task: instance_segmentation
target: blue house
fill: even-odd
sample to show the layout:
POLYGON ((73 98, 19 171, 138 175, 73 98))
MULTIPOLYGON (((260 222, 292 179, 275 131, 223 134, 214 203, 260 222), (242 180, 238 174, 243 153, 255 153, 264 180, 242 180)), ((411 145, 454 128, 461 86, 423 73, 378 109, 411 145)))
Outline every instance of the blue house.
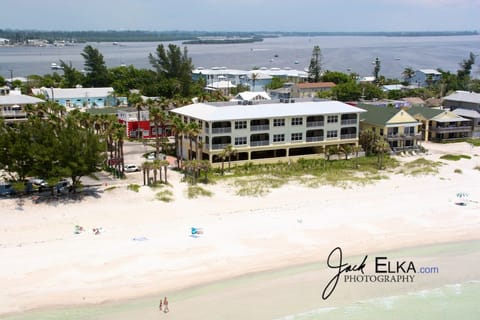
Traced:
POLYGON ((37 95, 38 94, 45 96, 46 100, 53 100, 64 107, 73 108, 100 108, 112 106, 127 105, 127 97, 120 97, 116 96, 113 87, 93 88, 43 88, 38 89, 32 89, 32 92, 37 95))

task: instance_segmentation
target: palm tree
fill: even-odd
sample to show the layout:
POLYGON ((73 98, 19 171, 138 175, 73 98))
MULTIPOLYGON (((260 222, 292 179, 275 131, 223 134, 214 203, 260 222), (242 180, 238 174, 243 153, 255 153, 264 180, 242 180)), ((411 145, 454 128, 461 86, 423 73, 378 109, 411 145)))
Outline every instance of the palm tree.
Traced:
POLYGON ((147 176, 149 178, 149 172, 151 164, 152 163, 147 161, 142 163, 141 167, 143 175, 143 185, 146 185, 149 180, 149 179, 146 179, 147 176))
POLYGON ((186 125, 178 115, 174 115, 170 120, 175 134, 175 152, 177 160, 177 165, 179 169, 180 167, 180 162, 183 158, 183 134, 185 133, 186 129, 186 125))
POLYGON ((355 168, 358 168, 358 156, 361 149, 361 146, 357 145, 356 144, 353 148, 353 152, 355 153, 355 168))
MULTIPOLYGON (((159 130, 158 130, 161 124, 165 122, 166 116, 165 112, 161 110, 157 107, 150 107, 149 114, 150 120, 154 122, 155 130, 156 130, 155 139, 156 154, 155 158, 158 159, 160 151, 160 142, 159 130)), ((162 137, 164 133, 164 127, 162 127, 162 137)))
POLYGON ((227 158, 227 154, 225 149, 223 149, 219 155, 218 153, 218 156, 221 160, 222 161, 221 170, 221 174, 224 175, 224 163, 227 158))
POLYGON ((259 74, 257 73, 251 73, 251 77, 253 89, 252 91, 255 91, 255 87, 256 81, 259 77, 259 74))
POLYGON ((114 135, 116 139, 117 143, 117 153, 118 157, 116 157, 120 160, 118 163, 118 169, 122 174, 123 176, 124 172, 124 154, 123 150, 125 131, 125 126, 119 123, 116 123, 114 129, 115 127, 114 135))
POLYGON ((167 169, 169 165, 169 162, 167 160, 163 160, 159 162, 160 167, 160 171, 162 167, 164 168, 165 184, 169 183, 168 182, 167 175, 167 169))
POLYGON ((342 145, 341 145, 339 149, 345 156, 345 160, 347 160, 348 159, 348 155, 352 152, 352 146, 348 144, 344 144, 342 145))
POLYGON ((231 144, 230 144, 226 146, 223 151, 224 151, 225 157, 228 158, 228 169, 230 172, 231 157, 235 155, 236 155, 237 151, 235 150, 231 144))
POLYGON ((159 181, 162 182, 162 164, 160 160, 154 160, 152 164, 152 168, 154 172, 154 183, 158 182, 157 181, 157 169, 159 172, 159 181))
POLYGON ((377 152, 378 158, 378 166, 380 170, 383 169, 383 163, 384 153, 388 152, 390 149, 388 142, 383 139, 380 139, 376 141, 375 146, 375 151, 377 152))
POLYGON ((211 163, 207 160, 201 160, 200 163, 201 170, 204 170, 205 174, 205 178, 204 182, 207 183, 208 181, 208 172, 210 171, 211 167, 211 163))
POLYGON ((411 84, 411 81, 415 73, 415 72, 411 67, 406 67, 402 73, 402 75, 405 81, 409 83, 407 84, 411 84))
MULTIPOLYGON (((190 122, 187 127, 187 130, 190 141, 189 160, 192 160, 193 158, 193 150, 192 145, 194 139, 197 145, 197 140, 198 136, 200 133, 200 129, 199 125, 195 122, 190 122)), ((198 159, 198 154, 196 154, 196 159, 198 159)))
POLYGON ((131 93, 128 97, 129 106, 130 105, 135 107, 137 111, 137 138, 143 138, 143 135, 144 134, 140 135, 141 129, 142 130, 140 126, 140 113, 143 109, 143 101, 140 95, 136 93, 131 93))

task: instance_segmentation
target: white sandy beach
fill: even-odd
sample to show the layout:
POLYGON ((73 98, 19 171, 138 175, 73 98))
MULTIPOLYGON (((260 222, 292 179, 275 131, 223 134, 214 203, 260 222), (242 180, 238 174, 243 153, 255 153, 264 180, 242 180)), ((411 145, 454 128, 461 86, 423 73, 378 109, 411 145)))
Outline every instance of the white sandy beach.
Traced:
MULTIPOLYGON (((456 161, 441 160, 444 164, 436 175, 414 177, 397 174, 371 185, 342 188, 327 186, 309 188, 291 183, 262 197, 239 197, 228 185, 218 184, 205 187, 214 192, 214 196, 188 200, 184 194, 185 186, 177 172, 169 172, 174 201, 167 203, 155 200, 155 191, 143 186, 138 193, 125 189, 129 183, 141 183, 141 173, 129 174, 127 180, 110 182, 108 186, 119 185, 115 189, 101 193, 99 198, 87 197, 83 201, 33 204, 29 199, 22 204, 12 199, 0 199, 0 316, 33 309, 72 305, 87 305, 166 293, 178 289, 258 271, 325 260, 332 249, 340 245, 346 256, 361 255, 387 250, 423 245, 480 239, 480 170, 474 168, 480 165, 480 148, 463 143, 441 145, 425 144, 429 152, 424 158, 437 161, 445 153, 471 155, 471 159, 456 161), (455 206, 458 192, 469 193, 467 206, 455 206), (202 227, 205 233, 196 238, 190 236, 190 227, 202 227), (82 225, 87 231, 74 235, 75 225, 82 225), (103 228, 101 235, 94 235, 91 228, 103 228), (455 173, 454 169, 461 169, 463 173, 455 173)), ((413 161, 415 155, 398 160, 413 161)), ((320 282, 319 297, 324 284, 320 282)))

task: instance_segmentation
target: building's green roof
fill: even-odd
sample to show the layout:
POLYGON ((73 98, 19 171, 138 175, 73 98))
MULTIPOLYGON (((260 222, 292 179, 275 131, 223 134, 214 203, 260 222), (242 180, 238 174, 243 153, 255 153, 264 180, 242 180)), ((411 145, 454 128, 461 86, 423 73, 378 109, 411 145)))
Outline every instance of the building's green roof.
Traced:
POLYGON ((375 125, 379 125, 383 126, 387 124, 389 120, 397 114, 400 110, 395 108, 389 107, 383 107, 371 105, 363 104, 359 104, 356 106, 367 111, 360 116, 362 121, 366 123, 375 125))
POLYGON ((418 114, 422 115, 426 119, 430 120, 444 112, 446 110, 434 109, 426 107, 412 107, 408 109, 405 110, 412 116, 414 116, 418 114))

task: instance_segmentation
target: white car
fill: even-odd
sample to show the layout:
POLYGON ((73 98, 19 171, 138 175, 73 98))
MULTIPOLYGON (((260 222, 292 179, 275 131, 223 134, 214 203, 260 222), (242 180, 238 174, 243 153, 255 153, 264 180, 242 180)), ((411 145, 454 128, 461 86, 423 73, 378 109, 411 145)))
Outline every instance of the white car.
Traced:
POLYGON ((135 172, 139 171, 139 169, 137 165, 132 164, 128 164, 126 165, 125 166, 124 171, 127 172, 135 172))

